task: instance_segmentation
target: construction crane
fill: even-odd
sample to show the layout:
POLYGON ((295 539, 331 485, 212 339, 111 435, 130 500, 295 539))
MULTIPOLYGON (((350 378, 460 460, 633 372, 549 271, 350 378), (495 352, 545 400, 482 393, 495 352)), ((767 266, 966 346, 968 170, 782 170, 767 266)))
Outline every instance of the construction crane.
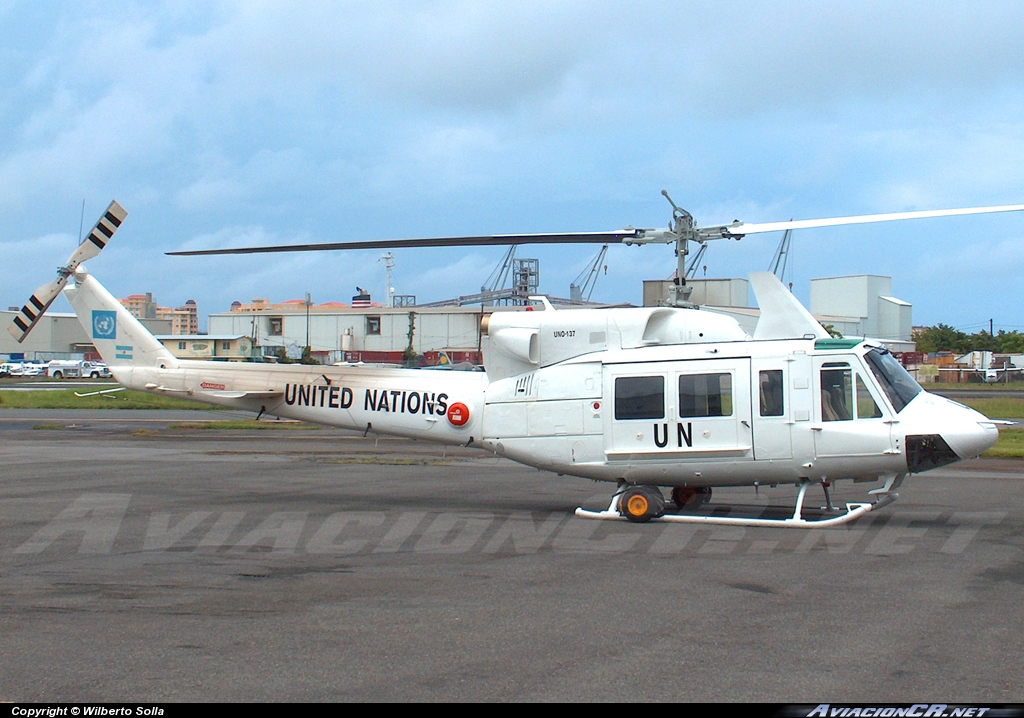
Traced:
POLYGON ((518 245, 511 245, 483 285, 479 294, 465 295, 450 299, 417 305, 423 307, 481 304, 485 306, 506 305, 524 306, 529 303, 529 297, 539 294, 539 260, 531 258, 518 258, 514 256, 518 245))
MULTIPOLYGON (((589 302, 604 260, 608 250, 608 244, 604 244, 597 255, 570 285, 570 300, 575 303, 589 302)), ((607 273, 607 265, 603 265, 606 273, 607 273)))
POLYGON ((786 229, 776 250, 768 269, 781 281, 783 281, 791 245, 792 229, 786 229))
POLYGON ((693 257, 686 272, 686 278, 689 279, 695 276, 697 269, 704 257, 708 246, 706 242, 700 242, 700 248, 693 257))
POLYGON ((481 293, 493 292, 505 287, 510 274, 518 245, 510 245, 502 259, 489 276, 481 288, 481 293))

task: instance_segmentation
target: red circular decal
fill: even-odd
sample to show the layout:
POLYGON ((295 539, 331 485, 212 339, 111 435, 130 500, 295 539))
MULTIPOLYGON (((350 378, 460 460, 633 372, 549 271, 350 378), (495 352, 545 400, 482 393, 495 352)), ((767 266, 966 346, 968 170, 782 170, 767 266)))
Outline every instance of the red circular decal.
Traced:
POLYGON ((462 426, 468 422, 469 418, 469 410, 467 406, 460 402, 455 402, 449 406, 447 413, 447 417, 450 423, 455 426, 462 426))

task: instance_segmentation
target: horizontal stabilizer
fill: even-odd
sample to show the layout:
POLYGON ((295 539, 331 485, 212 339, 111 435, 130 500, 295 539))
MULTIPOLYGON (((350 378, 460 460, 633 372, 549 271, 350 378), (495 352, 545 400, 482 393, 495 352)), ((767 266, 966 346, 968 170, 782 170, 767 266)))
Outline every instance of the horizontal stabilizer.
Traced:
POLYGON ((186 394, 190 396, 207 397, 214 399, 271 399, 283 396, 283 390, 228 391, 224 390, 196 390, 185 388, 174 388, 151 383, 145 385, 145 390, 169 393, 186 394))
POLYGON ((265 391, 198 391, 193 394, 200 395, 213 397, 221 399, 270 399, 283 396, 283 391, 279 390, 267 390, 265 391))

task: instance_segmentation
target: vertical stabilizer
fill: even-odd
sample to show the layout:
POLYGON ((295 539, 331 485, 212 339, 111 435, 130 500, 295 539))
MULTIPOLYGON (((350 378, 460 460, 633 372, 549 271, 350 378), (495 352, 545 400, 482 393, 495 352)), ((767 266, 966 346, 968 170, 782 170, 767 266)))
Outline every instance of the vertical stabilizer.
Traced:
POLYGON ((791 339, 812 336, 816 338, 830 338, 829 334, 811 314, 779 280, 771 272, 756 272, 748 275, 761 312, 754 334, 754 340, 791 339))
POLYGON ((102 358, 115 373, 117 369, 138 366, 174 366, 177 362, 171 353, 110 293, 82 267, 75 272, 75 285, 64 290, 80 322, 102 358))

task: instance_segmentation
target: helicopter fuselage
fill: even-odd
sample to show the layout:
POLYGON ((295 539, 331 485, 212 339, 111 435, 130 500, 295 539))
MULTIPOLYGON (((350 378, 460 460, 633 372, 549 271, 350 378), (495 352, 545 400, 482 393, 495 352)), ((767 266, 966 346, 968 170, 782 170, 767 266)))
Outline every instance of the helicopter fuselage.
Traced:
MULTIPOLYGON (((489 371, 426 370, 363 365, 319 366, 226 363, 165 358, 143 362, 112 359, 111 370, 124 386, 316 423, 441 443, 475 446, 514 461, 555 473, 639 485, 694 487, 768 485, 841 480, 872 481, 924 470, 980 454, 996 441, 996 425, 978 412, 924 391, 882 346, 860 340, 822 338, 753 340, 731 318, 702 310, 641 308, 494 313, 484 345, 489 371)), ((103 289, 89 276, 80 281, 93 296, 103 289)), ((128 315, 118 323, 132 334, 128 315)), ((121 347, 141 343, 126 335, 121 347)))
POLYGON ((875 481, 891 475, 917 472, 980 454, 998 438, 995 425, 978 412, 922 390, 903 371, 902 386, 893 387, 896 362, 883 348, 857 340, 800 340, 750 341, 629 349, 587 355, 488 385, 482 426, 483 444, 499 454, 537 468, 596 479, 666 486, 739 486, 847 479, 875 481))

